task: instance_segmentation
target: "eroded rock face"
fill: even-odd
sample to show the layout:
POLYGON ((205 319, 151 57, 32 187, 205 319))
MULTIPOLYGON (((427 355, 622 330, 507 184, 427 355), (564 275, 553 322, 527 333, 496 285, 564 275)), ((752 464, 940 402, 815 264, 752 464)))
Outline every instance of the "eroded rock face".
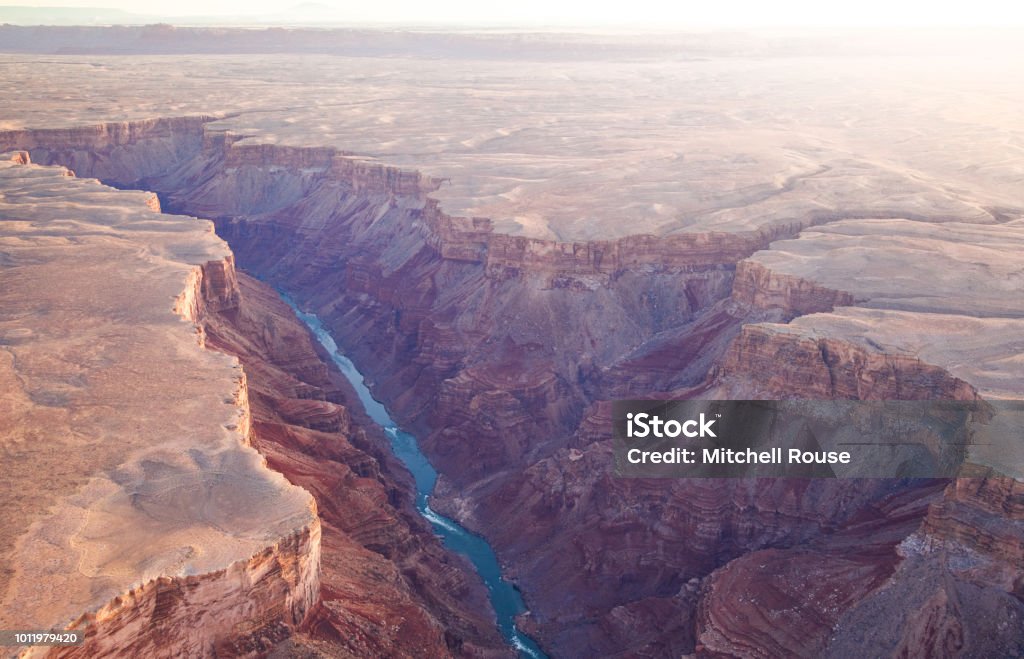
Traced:
POLYGON ((320 574, 321 526, 315 523, 309 529, 284 538, 247 560, 237 561, 222 571, 181 577, 158 577, 115 598, 97 611, 84 614, 72 624, 72 628, 87 630, 86 641, 81 645, 54 650, 47 648, 32 648, 25 656, 54 656, 85 659, 90 657, 135 655, 154 656, 261 656, 294 633, 307 617, 319 595, 317 581, 301 582, 303 575, 320 574))
MULTIPOLYGON (((764 323, 744 326, 716 370, 708 392, 722 397, 786 397, 925 400, 1018 398, 1022 388, 1021 372, 1015 366, 1020 323, 1016 300, 1001 302, 1018 266, 1010 254, 1020 235, 1016 226, 929 225, 905 220, 844 221, 777 244, 739 267, 746 283, 735 290, 756 305, 776 305, 784 316, 796 316, 801 298, 791 292, 815 290, 804 283, 810 276, 833 293, 822 306, 788 324, 764 323), (948 264, 932 278, 924 273, 939 260, 948 264), (871 245, 872 229, 886 237, 882 244, 871 245), (837 295, 848 306, 832 308, 837 295), (910 251, 926 249, 918 259, 910 251)), ((755 552, 726 564, 711 575, 699 608, 697 650, 707 656, 752 656, 782 654, 825 656, 1018 656, 1024 647, 1024 608, 1020 594, 1024 516, 1018 504, 1020 481, 977 466, 936 493, 912 487, 871 504, 877 519, 865 526, 862 512, 830 535, 778 553, 755 552), (856 537, 859 546, 839 549, 834 545, 856 537)))
POLYGON ((724 356, 716 374, 715 386, 710 391, 717 395, 739 399, 776 399, 780 397, 819 399, 890 400, 928 400, 932 399, 971 400, 977 397, 975 389, 968 383, 953 376, 947 371, 910 355, 888 353, 880 349, 826 336, 801 335, 786 330, 786 326, 770 324, 745 325, 724 356))
POLYGON ((355 392, 277 293, 266 285, 243 274, 238 276, 239 304, 203 315, 203 326, 207 346, 236 356, 246 371, 253 424, 253 445, 265 456, 268 466, 311 493, 316 501, 322 527, 320 591, 318 601, 300 630, 274 651, 286 654, 301 652, 337 656, 505 656, 509 653, 498 633, 487 598, 471 567, 446 553, 411 505, 413 492, 409 475, 393 456, 384 436, 363 413, 355 392))
MULTIPOLYGON (((437 182, 395 168, 361 166, 331 151, 234 145, 231 136, 205 135, 193 159, 169 162, 146 181, 174 208, 212 217, 243 265, 285 288, 321 317, 403 424, 418 433, 443 476, 434 504, 491 538, 532 608, 525 625, 554 654, 630 652, 745 656, 760 648, 800 656, 850 653, 862 642, 857 630, 878 629, 878 653, 1011 653, 1019 639, 1018 537, 1022 522, 1012 479, 983 487, 902 481, 625 481, 612 476, 607 399, 633 396, 956 399, 1020 392, 1013 352, 1016 318, 985 318, 980 303, 958 309, 955 295, 901 297, 892 286, 850 289, 857 277, 828 246, 848 239, 855 251, 870 248, 870 220, 842 226, 789 267, 759 250, 816 222, 840 222, 843 214, 825 213, 760 231, 567 243, 503 236, 486 219, 448 217, 428 195, 437 182), (984 567, 976 569, 931 549, 946 543, 984 567), (922 575, 944 575, 943 586, 926 592, 913 590, 922 575), (968 609, 994 624, 993 631, 960 623, 968 609), (924 611, 914 618, 890 614, 902 605, 924 611), (980 328, 986 340, 957 342, 980 328), (993 534, 994 514, 1006 528, 993 534), (838 275, 821 277, 835 263, 838 275)), ((325 427, 341 422, 331 411, 296 402, 277 405, 278 419, 306 418, 325 427)), ((943 234, 924 217, 897 222, 910 240, 943 234)), ((108 145, 96 157, 101 162, 125 145, 108 145)), ((994 230, 960 226, 965 236, 994 230)), ((964 216, 962 221, 990 222, 991 216, 964 216)))
MULTIPOLYGON (((718 292, 692 305, 692 320, 672 319, 665 324, 688 327, 676 336, 632 335, 641 347, 627 366, 605 301, 629 299, 616 285, 569 261, 567 272, 524 260, 511 267, 487 267, 482 277, 422 251, 401 257, 401 236, 379 231, 401 265, 393 271, 367 263, 367 249, 334 252, 354 280, 335 274, 330 290, 355 291, 358 297, 316 292, 310 300, 340 333, 365 337, 363 363, 377 359, 403 366, 378 374, 378 390, 428 433, 427 446, 448 477, 437 504, 486 534, 507 556, 534 609, 528 627, 556 654, 623 651, 724 653, 744 656, 756 647, 803 655, 854 647, 830 640, 830 633, 900 566, 896 545, 920 523, 936 490, 910 482, 732 483, 624 484, 606 475, 611 465, 606 445, 586 438, 587 421, 573 413, 595 397, 633 394, 642 381, 650 390, 687 395, 842 397, 881 399, 974 398, 971 384, 913 356, 851 344, 839 338, 772 336, 770 326, 746 326, 729 347, 699 338, 704 327, 726 336, 745 319, 793 317, 851 304, 855 296, 802 279, 767 276, 727 298, 718 292), (680 376, 692 362, 652 379, 657 370, 637 368, 642 380, 630 383, 625 375, 647 355, 669 354, 694 342, 721 360, 707 384, 680 376), (832 535, 893 498, 904 502, 892 521, 858 529, 872 549, 862 553, 832 535), (766 616, 760 625, 712 622, 736 614, 742 600, 766 616), (793 561, 807 569, 769 605, 758 598, 776 590, 793 561), (724 584, 758 584, 743 568, 763 559, 773 565, 752 592, 724 584), (695 594, 686 585, 713 572, 723 584, 695 594), (544 309, 559 280, 568 282, 565 306, 544 309), (691 620, 695 633, 657 625, 650 620, 691 620), (616 620, 642 609, 628 636, 616 620), (598 326, 601 339, 589 345, 571 342, 598 326), (480 334, 489 354, 456 349, 478 340, 480 334), (565 355, 581 356, 572 372, 558 362, 565 355), (775 618, 766 615, 772 606, 801 613, 775 618), (509 463, 530 465, 515 475, 499 473, 509 463), (403 282, 422 282, 415 291, 392 294, 403 282), (435 301, 450 290, 462 297, 445 305, 435 301), (566 342, 546 352, 544 335, 566 342), (501 300, 502 310, 487 311, 491 299, 501 300), (819 554, 815 542, 831 547, 819 554), (444 289, 425 285, 444 280, 444 289), (573 318, 551 326, 552 319, 573 318)), ((287 258, 258 265, 292 278, 300 291, 316 278, 306 266, 296 269, 287 258)), ((224 230, 245 246, 251 226, 236 221, 224 230)), ((693 289, 694 277, 676 272, 670 290, 693 289)), ((932 646, 912 634, 902 642, 914 652, 932 646)), ((991 643, 972 646, 1006 651, 1012 632, 991 643)), ((932 625, 952 624, 957 611, 941 609, 932 625)), ((912 623, 893 618, 888 623, 900 639, 912 623)), ((982 588, 987 598, 1000 598, 998 589, 982 588)), ((556 249, 552 259, 559 263, 568 253, 556 249)), ((320 242, 316 252, 332 249, 320 242)))
MULTIPOLYGON (((899 542, 917 528, 929 504, 941 497, 942 481, 916 483, 892 495, 879 497, 842 523, 834 532, 815 537, 800 545, 751 552, 721 567, 705 580, 697 615, 697 656, 822 656, 829 653, 843 657, 862 653, 853 645, 835 645, 833 633, 841 616, 888 581, 899 561, 896 549, 899 542)), ((875 634, 874 628, 860 629, 865 636, 875 634)), ((915 648, 911 654, 917 656, 921 648, 915 648)))
MULTIPOLYGON (((134 478, 135 458, 114 467, 135 508, 152 520, 142 525, 124 510, 107 510, 120 499, 115 492, 91 504, 87 493, 98 485, 95 477, 58 518, 85 512, 118 527, 119 542, 111 546, 109 531, 95 540, 105 554, 91 557, 87 526, 65 548, 53 518, 44 517, 22 537, 4 564, 14 577, 5 579, 4 619, 11 627, 65 625, 87 630, 87 643, 58 652, 62 656, 100 656, 123 653, 201 656, 304 652, 334 656, 506 656, 483 590, 467 566, 447 555, 411 506, 412 488, 408 476, 391 455, 385 439, 361 413, 351 414, 345 405, 356 395, 289 308, 267 286, 235 272, 234 260, 204 222, 161 214, 151 195, 115 191, 86 180, 67 178, 67 170, 26 165, 29 154, 18 151, 1 171, 8 232, 3 254, 15 285, 6 289, 8 321, 23 324, 3 331, 13 373, 30 387, 25 404, 8 407, 9 505, 30 515, 32 490, 16 479, 20 471, 45 468, 28 448, 23 432, 37 435, 47 429, 31 405, 36 378, 62 380, 52 366, 23 371, 37 359, 43 332, 68 331, 72 322, 26 329, 18 304, 34 304, 36 314, 73 313, 81 331, 100 332, 105 314, 146 327, 144 311, 165 319, 161 337, 170 341, 180 325, 181 342, 167 347, 190 355, 181 365, 200 386, 172 384, 179 375, 167 362, 141 361, 164 371, 151 386, 136 380, 137 396, 167 400, 158 407, 134 408, 125 399, 123 376, 108 388, 139 423, 196 395, 184 423, 205 424, 212 414, 202 406, 200 387, 217 391, 216 367, 225 369, 228 399, 216 401, 239 445, 226 444, 216 458, 202 457, 203 443, 185 449, 199 473, 193 477, 185 463, 169 464, 169 447, 140 445, 142 471, 134 478), (124 312, 123 286, 99 294, 86 287, 94 281, 101 292, 110 281, 132 276, 131 248, 143 258, 167 259, 176 249, 201 263, 180 269, 180 290, 175 294, 171 275, 159 281, 167 295, 155 297, 161 312, 146 309, 153 272, 132 280, 133 299, 124 312), (77 228, 103 236, 85 256, 97 276, 109 264, 105 280, 75 271, 75 255, 62 254, 63 271, 80 278, 69 291, 44 278, 47 241, 89 243, 76 237, 77 228), (89 584, 106 583, 112 599, 104 604, 102 589, 91 599, 76 599, 74 572, 40 573, 22 545, 40 551, 32 533, 41 533, 51 545, 46 560, 84 560, 97 566, 89 584), (258 538, 274 538, 277 514, 295 499, 301 503, 294 515, 306 524, 245 556, 243 543, 225 535, 252 516, 258 538), (160 548, 179 536, 190 541, 164 566, 160 548), (276 486, 270 492, 244 485, 248 470, 276 486), (206 517, 219 511, 220 539, 201 529, 206 517), (62 294, 75 299, 50 307, 50 294, 62 294), (202 569, 213 560, 223 562, 222 569, 202 569), (196 520, 189 517, 198 505, 205 513, 196 520), (217 482, 227 479, 230 490, 218 490, 217 482), (110 574, 110 558, 117 558, 117 572, 110 574), (122 593, 115 590, 120 579, 128 580, 122 593), (211 547, 195 544, 210 535, 211 547), (180 393, 159 392, 158 384, 180 393), (197 326, 176 320, 174 312, 197 326)), ((129 446, 116 434, 121 424, 109 412, 93 418, 107 432, 104 443, 65 444, 59 458, 66 461, 76 450, 122 457, 129 446)), ((87 361, 76 394, 102 405, 101 391, 95 388, 87 361)), ((91 345, 106 369, 120 366, 116 346, 91 345)), ((84 432, 72 415, 68 425, 73 435, 84 432)), ((131 357, 154 348, 143 340, 131 357)), ((197 432, 176 428, 185 440, 197 432)), ((59 407, 53 393, 46 408, 59 407)), ((59 351, 71 364, 73 352, 59 351)))
POLYGON ((61 651, 68 656, 163 653, 168 646, 190 656, 211 656, 221 647, 235 647, 243 654, 259 650, 263 636, 278 637, 299 626, 315 603, 320 587, 320 524, 312 496, 269 468, 250 444, 251 410, 245 376, 236 359, 202 348, 196 313, 238 296, 229 250, 206 222, 154 212, 150 194, 116 191, 93 180, 74 179, 66 169, 29 165, 23 153, 0 165, 0 267, 3 271, 0 366, 3 387, 0 432, 5 474, 0 500, 4 510, 0 560, 0 625, 7 629, 76 628, 86 631, 85 644, 61 651))

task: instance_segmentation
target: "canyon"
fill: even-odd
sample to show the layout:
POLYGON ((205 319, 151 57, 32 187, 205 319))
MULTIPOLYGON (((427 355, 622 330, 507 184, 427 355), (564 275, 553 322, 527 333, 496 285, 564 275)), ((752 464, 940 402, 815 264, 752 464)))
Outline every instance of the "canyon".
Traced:
MULTIPOLYGON (((221 251, 221 265, 202 268, 177 307, 199 329, 195 354, 235 356, 244 371, 248 428, 231 441, 257 449, 269 468, 305 490, 308 533, 290 551, 319 552, 319 574, 289 615, 257 616, 266 626, 229 639, 245 651, 366 655, 486 655, 506 653, 480 587, 464 564, 443 549, 412 509, 411 482, 356 403, 355 394, 268 283, 317 315, 402 427, 415 435, 441 475, 431 505, 488 539, 531 609, 519 623, 552 656, 608 655, 787 656, 1015 656, 1024 651, 1024 514, 1020 477, 981 460, 958 480, 665 480, 616 478, 612 464, 610 401, 617 398, 845 398, 865 400, 1014 400, 1024 388, 1019 300, 1024 213, 1012 189, 1016 159, 994 157, 957 172, 945 161, 916 169, 929 149, 894 154, 866 129, 809 156, 808 143, 789 151, 763 133, 757 148, 787 162, 759 160, 744 175, 774 183, 756 189, 686 188, 660 196, 674 175, 694 181, 722 169, 633 169, 628 175, 670 212, 637 215, 603 168, 575 196, 543 192, 560 181, 564 163, 508 192, 511 162, 472 143, 466 153, 439 151, 424 170, 407 143, 369 159, 359 142, 380 134, 356 131, 347 147, 335 146, 343 130, 301 130, 322 107, 291 112, 296 127, 285 129, 243 107, 178 117, 46 127, 9 126, 0 136, 0 149, 49 167, 10 165, 68 180, 60 166, 111 185, 156 193, 103 190, 147 207, 211 220, 230 253, 194 219, 190 225, 221 251)), ((134 585, 130 579, 68 609, 89 610, 134 585)), ((127 619, 150 594, 119 602, 127 619)), ((110 624, 130 635, 139 629, 114 614, 110 624)), ((582 180, 595 159, 578 157, 582 180)), ((688 147, 711 149, 704 132, 688 147)))
POLYGON ((3 498, 15 526, 4 536, 18 541, 5 549, 4 622, 9 626, 64 627, 86 630, 85 643, 65 649, 59 656, 261 654, 272 652, 342 655, 442 656, 456 650, 462 655, 505 656, 484 593, 467 568, 445 552, 412 508, 412 485, 377 428, 361 413, 355 393, 274 290, 234 269, 233 259, 205 222, 161 213, 154 195, 112 190, 61 168, 33 166, 25 152, 15 152, 4 169, 6 340, 9 379, 24 383, 7 393, 5 454, 11 469, 3 498), (164 325, 162 346, 148 338, 117 337, 116 326, 147 327, 140 311, 148 304, 164 325), (61 323, 18 306, 25 304, 79 314, 61 323), (47 361, 56 358, 77 372, 72 391, 47 361), (98 289, 54 287, 62 271, 98 289), (126 260, 132 252, 171 271, 165 276, 126 260), (134 371, 133 390, 146 409, 116 393, 134 371), (54 255, 61 244, 84 243, 82 256, 54 255), (44 296, 51 291, 80 302, 55 305, 44 296), (96 566, 83 574, 65 568, 66 560, 96 566), (130 305, 121 296, 125 281, 136 280, 130 305), (56 329, 68 335, 43 342, 41 334, 56 329), (161 285, 152 296, 138 284, 152 281, 161 285), (119 343, 139 346, 134 353, 118 355, 119 343), (175 390, 197 402, 189 405, 167 394, 175 390), (177 438, 178 445, 160 441, 161 432, 177 438), (53 440, 68 436, 56 452, 53 440), (191 361, 172 358, 184 350, 191 361))

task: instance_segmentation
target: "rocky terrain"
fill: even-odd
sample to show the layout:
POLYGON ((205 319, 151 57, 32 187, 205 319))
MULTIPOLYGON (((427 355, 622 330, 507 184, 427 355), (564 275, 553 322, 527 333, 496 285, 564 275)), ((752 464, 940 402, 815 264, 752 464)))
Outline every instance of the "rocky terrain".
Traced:
POLYGON ((394 458, 382 433, 364 416, 354 391, 273 289, 241 273, 239 305, 204 316, 206 346, 236 356, 247 374, 253 429, 253 446, 266 458, 268 466, 312 494, 317 503, 322 530, 319 599, 297 633, 274 652, 287 657, 299 652, 329 656, 507 656, 483 590, 468 566, 446 552, 412 508, 412 487, 409 476, 394 458))
POLYGON ((3 288, 3 523, 0 623, 5 629, 87 628, 87 641, 68 655, 97 656, 115 650, 158 654, 164 644, 195 654, 209 653, 222 641, 254 642, 269 628, 298 626, 315 603, 320 581, 321 528, 312 496, 269 469, 249 443, 252 419, 245 375, 235 360, 204 348, 195 324, 206 310, 230 303, 237 295, 232 256, 207 223, 161 213, 153 194, 115 191, 92 180, 73 179, 66 169, 31 165, 23 151, 0 163, 3 288))
MULTIPOLYGON (((980 455, 970 476, 954 481, 793 480, 671 481, 615 478, 610 443, 610 399, 633 397, 924 399, 1015 399, 1024 388, 1018 320, 1021 276, 1020 128, 983 74, 968 85, 956 75, 913 78, 917 96, 895 90, 920 63, 907 62, 868 77, 864 62, 831 62, 836 78, 808 91, 809 61, 776 78, 755 67, 763 86, 733 107, 698 98, 683 116, 661 114, 657 100, 616 108, 632 126, 600 113, 608 83, 580 86, 577 110, 554 122, 518 108, 515 139, 482 128, 516 123, 484 102, 431 144, 449 92, 396 102, 377 96, 328 112, 323 101, 257 112, 235 100, 197 95, 182 103, 192 116, 90 124, 79 119, 109 113, 68 99, 71 116, 24 128, 12 119, 0 145, 118 186, 155 191, 166 209, 211 219, 243 269, 282 289, 319 316, 402 425, 415 433, 443 477, 433 504, 490 539, 532 609, 522 623, 552 655, 845 656, 1018 656, 1024 649, 1024 523, 1019 479, 992 471, 980 455), (963 144, 955 159, 934 156, 942 139, 963 144), (648 119, 653 133, 633 150, 624 145, 648 119), (844 103, 857 95, 878 101, 876 113, 844 103), (675 118, 701 125, 699 131, 679 133, 675 118), (729 106, 713 120, 699 112, 729 106), (583 114, 602 123, 573 125, 583 114)), ((229 352, 266 378, 252 404, 256 445, 286 476, 314 493, 323 524, 322 600, 290 643, 312 648, 358 630, 356 651, 380 651, 371 641, 398 615, 425 645, 403 650, 485 652, 495 646, 483 617, 445 593, 474 592, 394 501, 406 487, 370 431, 351 432, 354 414, 337 411, 351 395, 289 341, 271 340, 288 317, 266 289, 243 277, 262 310, 220 313, 206 324, 206 341, 229 352), (355 620, 349 593, 378 582, 352 576, 348 557, 374 553, 403 579, 355 620), (307 474, 307 453, 348 466, 307 474), (340 432, 337 451, 316 432, 340 432)), ((722 91, 754 79, 750 63, 729 61, 670 81, 662 103, 719 76, 722 91)), ((458 61, 455 75, 502 80, 493 65, 458 61)), ((97 90, 125 64, 97 60, 97 90)), ((59 61, 33 94, 67 76, 72 64, 59 61)), ((384 62, 361 62, 361 75, 395 76, 384 62)), ((540 94, 562 99, 542 76, 540 94)))
POLYGON ((8 469, 3 498, 8 510, 3 579, 3 623, 9 628, 64 626, 88 631, 85 644, 63 651, 60 656, 304 653, 308 656, 505 655, 483 592, 467 567, 448 555, 414 512, 408 475, 397 466, 383 437, 365 432, 374 425, 344 407, 356 395, 272 288, 235 272, 232 256, 204 222, 161 213, 155 195, 112 190, 61 168, 32 166, 26 152, 12 152, 2 166, 6 379, 3 448, 8 469))

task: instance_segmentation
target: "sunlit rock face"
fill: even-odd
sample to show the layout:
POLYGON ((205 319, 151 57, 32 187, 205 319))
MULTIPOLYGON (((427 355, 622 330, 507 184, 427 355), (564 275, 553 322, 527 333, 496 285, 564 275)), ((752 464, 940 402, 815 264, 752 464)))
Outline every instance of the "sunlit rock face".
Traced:
MULTIPOLYGON (((11 110, 0 144, 124 185, 157 191, 166 209, 212 218, 241 266, 280 286, 320 316, 403 425, 416 432, 443 476, 432 504, 489 537, 532 609, 523 624, 554 655, 650 654, 844 656, 853 654, 1017 656, 1021 651, 1019 482, 1004 477, 953 481, 625 481, 612 473, 609 400, 624 397, 1011 398, 1022 395, 1019 305, 1021 185, 1019 68, 968 58, 938 72, 934 59, 906 53, 889 58, 811 48, 800 58, 779 58, 764 50, 728 58, 713 48, 693 57, 589 55, 418 60, 365 57, 288 57, 94 58, 88 98, 68 98, 31 121, 11 110), (148 74, 114 105, 124 74, 137 66, 148 74), (186 61, 196 76, 175 74, 186 61)), ((21 59, 2 62, 27 99, 50 99, 82 74, 78 60, 55 58, 41 80, 21 59)), ((331 406, 285 398, 273 405, 275 422, 344 429, 344 415, 331 406)), ((323 638, 355 627, 341 604, 312 618, 323 638)), ((405 532, 392 522, 357 528, 357 537, 384 547, 405 532)), ((273 431, 280 446, 308 445, 303 434, 273 431)), ((416 620, 431 649, 441 647, 433 623, 416 620)), ((316 481, 292 465, 296 480, 316 481)))
POLYGON ((273 289, 235 271, 234 258, 204 220, 161 214, 154 194, 119 191, 71 176, 66 168, 31 166, 26 152, 12 152, 0 166, 5 287, 5 420, 5 505, 20 514, 6 517, 2 619, 9 628, 70 627, 87 631, 86 643, 62 651, 62 657, 108 654, 259 655, 269 651, 341 653, 351 655, 506 656, 484 593, 466 566, 448 557, 411 506, 412 489, 381 433, 360 413, 347 410, 357 396, 273 289))
POLYGON ((169 643, 192 655, 210 655, 216 646, 299 625, 318 597, 321 527, 312 497, 269 468, 249 442, 252 418, 245 375, 236 360, 205 348, 196 323, 208 307, 222 307, 238 296, 231 254, 206 221, 157 213, 151 193, 123 192, 72 176, 65 168, 29 165, 23 153, 0 165, 0 246, 3 272, 2 367, 3 525, 0 624, 9 629, 77 628, 86 630, 86 643, 70 651, 83 657, 113 650, 145 654, 169 643))

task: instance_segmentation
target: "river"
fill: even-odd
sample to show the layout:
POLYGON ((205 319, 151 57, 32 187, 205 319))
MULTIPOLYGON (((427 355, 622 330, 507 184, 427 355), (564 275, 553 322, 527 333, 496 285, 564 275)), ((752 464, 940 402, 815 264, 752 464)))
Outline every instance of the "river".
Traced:
POLYGON ((314 334, 355 389, 369 417, 381 427, 390 440, 393 451, 413 475, 416 487, 415 506, 447 548, 468 558, 486 586, 492 606, 496 614, 498 626, 504 638, 520 657, 532 659, 546 659, 546 656, 533 640, 518 630, 515 624, 515 617, 526 609, 519 591, 503 577, 494 551, 485 539, 468 531, 455 521, 439 514, 430 508, 429 499, 437 480, 437 472, 419 448, 417 440, 412 435, 401 430, 390 416, 386 408, 371 395, 362 375, 348 358, 341 354, 336 343, 315 315, 301 311, 290 298, 282 294, 283 298, 314 334))

